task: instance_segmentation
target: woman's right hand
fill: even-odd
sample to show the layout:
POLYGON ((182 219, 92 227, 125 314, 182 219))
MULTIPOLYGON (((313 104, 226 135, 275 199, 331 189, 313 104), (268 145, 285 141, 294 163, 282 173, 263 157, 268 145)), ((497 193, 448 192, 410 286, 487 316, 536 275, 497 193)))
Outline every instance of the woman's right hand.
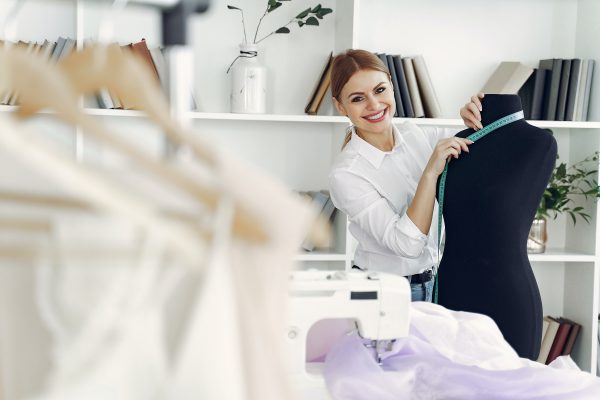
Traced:
POLYGON ((474 142, 471 140, 465 138, 455 137, 448 138, 439 140, 429 160, 424 172, 425 173, 429 174, 436 179, 443 171, 445 167, 446 161, 450 159, 451 157, 458 158, 463 150, 469 152, 468 146, 474 142))

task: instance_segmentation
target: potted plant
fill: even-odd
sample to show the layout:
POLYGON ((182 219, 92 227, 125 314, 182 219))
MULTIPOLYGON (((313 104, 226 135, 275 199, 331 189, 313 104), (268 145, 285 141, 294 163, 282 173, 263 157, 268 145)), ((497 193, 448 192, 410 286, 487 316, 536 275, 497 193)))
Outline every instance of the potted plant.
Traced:
POLYGON ((319 21, 334 11, 329 8, 325 8, 318 4, 314 7, 310 7, 302 11, 281 27, 258 38, 260 27, 264 18, 290 0, 268 0, 265 11, 258 21, 251 44, 248 40, 243 10, 237 6, 227 5, 228 9, 241 12, 242 21, 243 41, 240 45, 240 54, 236 57, 228 68, 227 73, 232 72, 231 76, 230 105, 232 113, 266 113, 266 68, 260 64, 257 58, 258 52, 258 44, 274 34, 289 34, 291 31, 290 27, 296 25, 300 28, 307 26, 319 26, 319 21))
POLYGON ((590 215, 586 213, 582 206, 573 207, 572 203, 575 197, 582 196, 586 199, 591 197, 600 198, 600 188, 597 181, 597 165, 599 158, 599 151, 594 154, 578 162, 567 168, 566 163, 561 163, 555 166, 546 189, 543 195, 536 213, 528 238, 527 248, 529 253, 544 253, 547 239, 547 219, 551 216, 555 219, 560 214, 567 213, 570 217, 575 225, 579 217, 590 223, 590 215), (595 167, 590 169, 587 168, 592 161, 595 167))

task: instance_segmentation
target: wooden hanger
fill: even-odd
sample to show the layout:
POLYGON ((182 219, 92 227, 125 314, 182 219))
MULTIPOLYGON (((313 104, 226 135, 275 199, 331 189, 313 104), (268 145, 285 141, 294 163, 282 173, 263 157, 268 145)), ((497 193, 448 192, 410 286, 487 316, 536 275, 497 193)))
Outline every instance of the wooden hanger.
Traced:
MULTIPOLYGON (((65 78, 78 93, 73 98, 57 106, 54 101, 46 102, 46 107, 53 109, 70 123, 81 126, 85 132, 90 132, 94 137, 115 147, 151 171, 173 183, 206 205, 209 209, 214 210, 219 199, 218 191, 204 187, 173 169, 147 157, 126 143, 102 131, 96 123, 71 105, 79 95, 96 92, 105 87, 135 108, 146 112, 151 120, 159 125, 170 139, 177 144, 186 146, 191 149, 196 157, 211 166, 215 165, 216 161, 211 152, 206 150, 211 147, 195 140, 170 116, 168 104, 150 69, 143 60, 129 52, 125 52, 117 45, 106 46, 95 45, 70 54, 59 64, 65 78)), ((267 239, 259 224, 255 222, 241 204, 237 204, 234 216, 233 231, 238 237, 257 242, 263 242, 267 239)), ((318 217, 312 227, 309 236, 318 244, 327 243, 329 234, 328 223, 324 218, 318 217)), ((25 117, 44 108, 42 100, 24 102, 18 111, 18 116, 25 117)))
MULTIPOLYGON (((97 209, 104 210, 134 223, 158 234, 168 242, 171 247, 196 265, 201 267, 207 243, 199 237, 196 230, 190 228, 190 224, 171 220, 160 216, 154 204, 143 198, 122 189, 105 176, 83 164, 77 162, 72 158, 54 149, 38 136, 32 133, 21 124, 17 124, 14 118, 7 114, 0 114, 0 146, 7 152, 18 153, 20 160, 51 179, 77 193, 89 204, 94 205, 97 209)), ((0 72, 2 72, 2 61, 0 57, 0 72)))

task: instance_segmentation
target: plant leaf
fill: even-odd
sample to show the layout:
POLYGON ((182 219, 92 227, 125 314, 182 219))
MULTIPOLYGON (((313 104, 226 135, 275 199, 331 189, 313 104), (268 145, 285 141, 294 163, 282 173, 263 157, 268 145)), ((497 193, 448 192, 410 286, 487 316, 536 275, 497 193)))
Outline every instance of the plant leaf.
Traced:
POLYGON ((241 12, 241 9, 237 7, 229 5, 227 5, 227 8, 229 9, 236 10, 240 10, 241 12))
POLYGON ((268 6, 271 7, 275 6, 275 5, 277 2, 277 0, 268 0, 268 6))
POLYGON ((322 8, 316 13, 322 17, 333 12, 333 10, 329 8, 322 8))
POLYGON ((296 18, 301 19, 305 18, 309 13, 311 10, 311 8, 308 8, 296 16, 296 18))
POLYGON ((313 13, 317 13, 321 8, 322 7, 321 4, 318 4, 318 5, 314 7, 311 11, 313 13))
POLYGON ((305 23, 303 21, 299 20, 298 22, 298 26, 301 27, 305 25, 305 23))
POLYGON ((278 29, 274 32, 277 33, 290 33, 290 29, 286 27, 282 27, 278 29))
POLYGON ((312 16, 308 18, 305 23, 308 25, 318 26, 319 24, 318 20, 314 17, 312 16))
POLYGON ((276 2, 273 6, 269 6, 268 10, 266 11, 269 13, 275 10, 281 6, 283 4, 279 2, 276 2))

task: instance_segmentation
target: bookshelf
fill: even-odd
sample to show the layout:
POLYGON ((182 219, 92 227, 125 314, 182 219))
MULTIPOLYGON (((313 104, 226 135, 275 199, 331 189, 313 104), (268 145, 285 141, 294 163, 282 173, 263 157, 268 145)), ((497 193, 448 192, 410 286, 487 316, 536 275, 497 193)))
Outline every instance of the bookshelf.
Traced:
MULTIPOLYGON (((331 102, 325 101, 318 116, 304 116, 303 111, 314 84, 329 54, 351 47, 403 55, 423 54, 442 109, 443 118, 413 120, 418 125, 463 128, 457 110, 483 85, 500 61, 519 61, 534 67, 543 58, 591 58, 600 63, 600 50, 595 39, 600 37, 600 2, 593 0, 460 0, 453 2, 438 0, 382 0, 375 2, 363 0, 321 0, 322 5, 335 10, 316 28, 293 29, 291 35, 275 35, 259 45, 259 58, 269 69, 267 115, 228 114, 228 77, 225 70, 236 54, 241 37, 239 15, 227 10, 224 3, 214 1, 209 12, 191 20, 189 35, 196 59, 194 87, 199 110, 187 114, 191 125, 207 137, 298 190, 327 189, 327 172, 340 148, 348 121, 334 114, 331 102)), ((545 314, 563 315, 582 324, 583 328, 572 356, 583 370, 595 372, 598 354, 597 337, 597 316, 600 308, 600 208, 595 201, 585 205, 592 216, 591 224, 579 221, 575 226, 563 217, 549 221, 549 250, 543 254, 529 256, 540 287, 545 314)), ((74 37, 78 40, 97 36, 101 16, 106 14, 106 5, 96 1, 74 0, 29 0, 20 12, 16 35, 23 40, 54 40, 58 35, 74 37)), ((555 121, 532 121, 533 125, 553 130, 559 146, 560 159, 571 164, 600 149, 600 72, 596 69, 592 90, 589 122, 555 121)), ((150 46, 161 44, 160 21, 158 11, 132 4, 114 22, 114 38, 123 44, 145 37, 150 46)), ((297 254, 296 259, 302 268, 344 269, 350 267, 355 244, 347 229, 347 218, 339 213, 334 221, 335 242, 330 251, 297 254)), ((140 139, 141 146, 151 142, 155 152, 160 134, 151 128, 140 111, 86 109, 88 114, 102 118, 122 132, 144 129, 145 139, 140 139)), ((287 4, 263 20, 262 32, 273 30, 289 20, 297 11, 317 3, 301 0, 287 4)), ((230 0, 230 4, 244 7, 249 36, 264 7, 265 0, 230 0)), ((60 138, 85 163, 88 143, 66 131, 60 138)), ((2 105, 0 112, 10 112, 13 108, 2 105)), ((0 14, 5 13, 6 5, 1 4, 0 14)))

